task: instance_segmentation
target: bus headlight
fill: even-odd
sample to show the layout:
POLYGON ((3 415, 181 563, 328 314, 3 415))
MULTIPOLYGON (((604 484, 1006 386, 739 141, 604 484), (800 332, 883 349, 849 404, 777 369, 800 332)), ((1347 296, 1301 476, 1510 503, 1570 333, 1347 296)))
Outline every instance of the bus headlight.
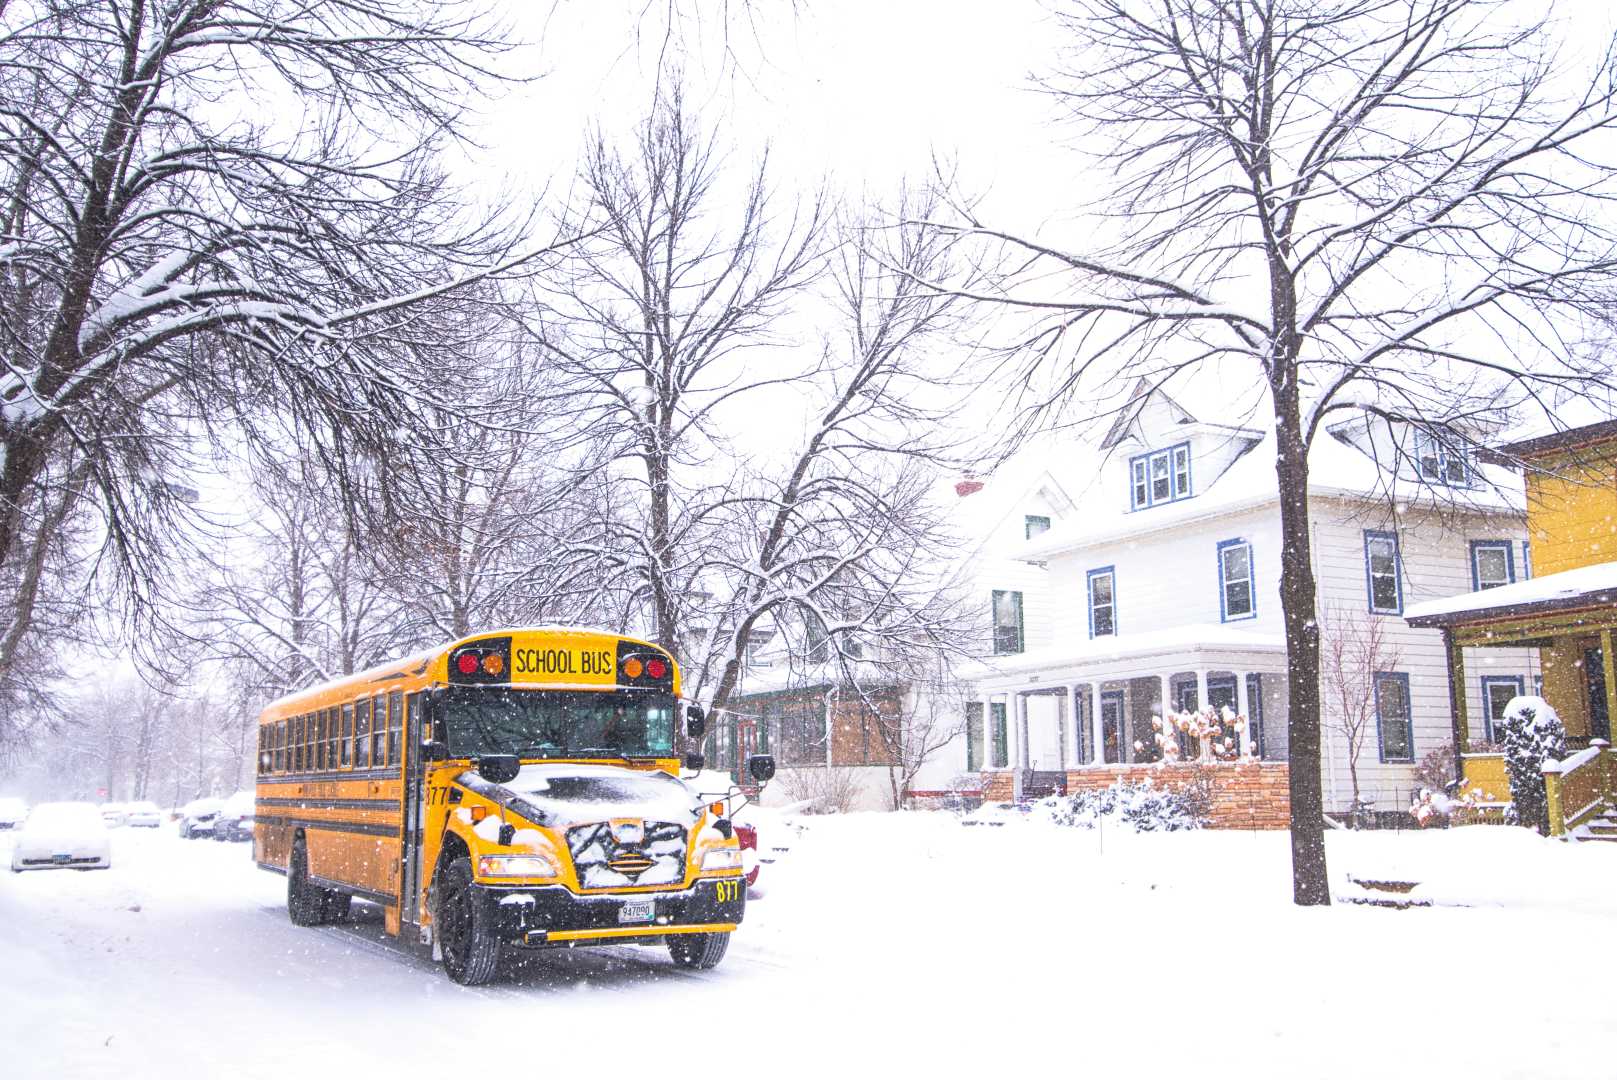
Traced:
POLYGON ((736 848, 720 848, 707 851, 703 857, 701 867, 703 871, 730 870, 738 870, 742 868, 742 858, 740 850, 736 848))
POLYGON ((554 878, 559 876, 559 869, 553 858, 540 854, 502 855, 480 856, 477 861, 478 877, 509 877, 554 878))

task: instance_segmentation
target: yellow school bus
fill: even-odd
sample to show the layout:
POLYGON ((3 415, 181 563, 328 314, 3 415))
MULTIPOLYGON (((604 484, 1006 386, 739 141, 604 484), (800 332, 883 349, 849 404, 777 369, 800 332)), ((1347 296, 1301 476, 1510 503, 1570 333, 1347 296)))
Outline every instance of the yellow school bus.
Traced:
MULTIPOLYGON (((403 944, 430 950, 456 982, 479 985, 493 977, 503 953, 519 949, 625 943, 666 944, 677 964, 709 969, 721 960, 746 907, 741 858, 731 821, 735 792, 708 801, 679 780, 680 673, 672 657, 653 644, 604 632, 566 628, 531 628, 486 632, 285 697, 265 708, 259 726, 254 853, 260 867, 287 875, 288 915, 299 926, 342 920, 355 897, 383 905, 385 930, 403 944)), ((699 708, 683 709, 685 734, 700 740, 705 722, 699 708)), ((760 783, 773 773, 773 760, 759 754, 749 766, 760 783)), ((683 764, 700 769, 700 755, 691 754, 683 764)))

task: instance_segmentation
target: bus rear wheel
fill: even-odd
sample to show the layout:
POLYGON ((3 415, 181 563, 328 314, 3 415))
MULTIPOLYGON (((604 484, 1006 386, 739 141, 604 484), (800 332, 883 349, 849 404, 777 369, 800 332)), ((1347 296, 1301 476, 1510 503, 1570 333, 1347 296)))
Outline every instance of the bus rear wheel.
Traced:
POLYGON ((668 944, 672 959, 680 966, 697 970, 708 970, 717 966, 726 953, 730 936, 730 932, 713 932, 709 933, 682 934, 669 937, 668 944))
POLYGON ((308 881, 307 849, 301 838, 293 846, 288 874, 287 904, 289 917, 292 923, 299 926, 319 926, 326 921, 328 906, 328 891, 308 881))
POLYGON ((470 859, 461 856, 448 863, 440 873, 436 919, 443 963, 448 976, 458 984, 471 986, 482 985, 490 981, 496 974, 503 944, 485 923, 485 919, 472 891, 473 875, 470 859))

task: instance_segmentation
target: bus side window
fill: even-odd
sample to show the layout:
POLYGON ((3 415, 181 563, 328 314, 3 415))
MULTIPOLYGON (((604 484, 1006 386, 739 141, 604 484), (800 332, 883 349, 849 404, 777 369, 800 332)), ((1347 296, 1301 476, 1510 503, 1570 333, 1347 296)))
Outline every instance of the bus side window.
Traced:
POLYGON ((355 716, 353 750, 355 768, 368 768, 372 762, 370 751, 370 735, 371 713, 368 702, 362 701, 355 716))
POLYGON ((351 763, 351 747, 355 722, 355 711, 353 705, 344 705, 343 710, 341 731, 338 744, 338 759, 342 767, 347 768, 351 763))
POLYGON ((306 773, 312 771, 311 744, 313 725, 313 714, 305 714, 298 720, 298 738, 297 742, 299 771, 306 773))
POLYGON ((351 724, 351 707, 345 709, 334 706, 329 712, 328 727, 326 732, 327 746, 326 750, 327 758, 327 770, 335 770, 338 766, 338 744, 340 740, 344 714, 346 714, 351 724))
POLYGON ((386 765, 388 761, 388 708, 385 697, 379 697, 364 704, 377 710, 377 715, 370 722, 370 764, 375 765, 386 765))
POLYGON ((387 698, 388 744, 389 761, 395 765, 400 763, 403 719, 403 700, 401 691, 392 691, 387 698))
POLYGON ((291 725, 289 749, 289 769, 294 772, 303 772, 302 735, 305 717, 298 716, 291 719, 291 725))
POLYGON ((284 744, 285 722, 279 721, 272 725, 273 761, 272 769, 276 773, 284 772, 284 744))

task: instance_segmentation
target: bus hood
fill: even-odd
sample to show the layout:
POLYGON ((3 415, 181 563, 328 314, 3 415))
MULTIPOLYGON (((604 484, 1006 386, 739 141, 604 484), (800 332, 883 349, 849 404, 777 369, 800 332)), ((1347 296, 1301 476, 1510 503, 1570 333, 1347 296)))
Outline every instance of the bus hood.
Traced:
POLYGON ((498 787, 515 797, 510 808, 518 813, 533 812, 536 824, 564 831, 578 824, 630 819, 669 822, 688 828, 701 816, 701 799, 678 779, 660 771, 647 772, 608 765, 547 763, 523 765, 514 779, 498 787))

